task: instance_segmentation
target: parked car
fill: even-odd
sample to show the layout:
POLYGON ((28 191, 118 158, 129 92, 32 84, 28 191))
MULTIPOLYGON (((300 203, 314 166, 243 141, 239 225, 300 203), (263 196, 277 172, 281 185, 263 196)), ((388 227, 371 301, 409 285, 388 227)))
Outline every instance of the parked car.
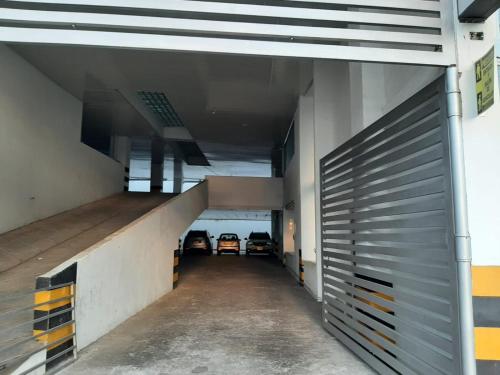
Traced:
POLYGON ((238 257, 240 254, 240 240, 237 234, 231 233, 222 233, 217 240, 217 255, 221 255, 221 254, 226 252, 235 253, 238 257))
POLYGON ((212 255, 213 250, 211 240, 212 236, 206 231, 196 230, 189 231, 184 240, 183 247, 183 254, 185 255, 193 253, 202 253, 208 255, 212 255))
POLYGON ((246 247, 246 255, 250 255, 252 253, 266 253, 270 255, 274 253, 274 244, 268 232, 252 232, 246 240, 247 240, 246 247))

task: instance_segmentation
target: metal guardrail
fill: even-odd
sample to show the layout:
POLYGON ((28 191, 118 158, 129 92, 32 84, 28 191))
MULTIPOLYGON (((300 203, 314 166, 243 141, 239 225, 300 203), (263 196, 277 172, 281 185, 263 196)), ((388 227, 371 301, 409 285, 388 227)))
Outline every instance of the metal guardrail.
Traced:
POLYGON ((75 306, 74 301, 75 293, 74 283, 65 283, 18 294, 0 299, 0 374, 6 374, 27 375, 43 367, 43 372, 49 372, 57 365, 66 360, 74 360, 76 356, 76 331, 74 315, 75 306), (27 314, 33 310, 32 318, 27 319, 27 314), (34 303, 27 305, 27 300, 31 297, 34 303))

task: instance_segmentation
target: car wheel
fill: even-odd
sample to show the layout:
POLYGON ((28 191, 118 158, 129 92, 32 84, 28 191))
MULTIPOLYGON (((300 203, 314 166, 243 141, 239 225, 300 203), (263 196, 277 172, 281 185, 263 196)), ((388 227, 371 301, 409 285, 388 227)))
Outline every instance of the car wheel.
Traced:
POLYGON ((236 252, 236 256, 240 256, 240 252, 238 252, 240 251, 236 252))
POLYGON ((249 251, 246 251, 245 255, 248 256, 250 255, 249 251))
POLYGON ((217 256, 221 256, 221 252, 217 251, 217 256))

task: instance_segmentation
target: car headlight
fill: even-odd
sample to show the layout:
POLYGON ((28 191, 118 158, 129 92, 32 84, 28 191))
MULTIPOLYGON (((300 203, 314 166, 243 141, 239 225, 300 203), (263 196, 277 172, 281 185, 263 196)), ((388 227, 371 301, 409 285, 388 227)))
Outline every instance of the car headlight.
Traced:
POLYGON ((252 241, 248 241, 247 244, 247 246, 253 246, 254 245, 252 241))

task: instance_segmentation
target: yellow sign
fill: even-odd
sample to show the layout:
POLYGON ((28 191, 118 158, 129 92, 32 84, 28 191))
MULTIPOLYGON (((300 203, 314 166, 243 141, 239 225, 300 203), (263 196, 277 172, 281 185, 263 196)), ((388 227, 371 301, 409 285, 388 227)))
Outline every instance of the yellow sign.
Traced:
POLYGON ((476 82, 477 104, 478 114, 481 114, 494 104, 494 64, 495 60, 494 49, 493 47, 486 55, 475 64, 476 82))

